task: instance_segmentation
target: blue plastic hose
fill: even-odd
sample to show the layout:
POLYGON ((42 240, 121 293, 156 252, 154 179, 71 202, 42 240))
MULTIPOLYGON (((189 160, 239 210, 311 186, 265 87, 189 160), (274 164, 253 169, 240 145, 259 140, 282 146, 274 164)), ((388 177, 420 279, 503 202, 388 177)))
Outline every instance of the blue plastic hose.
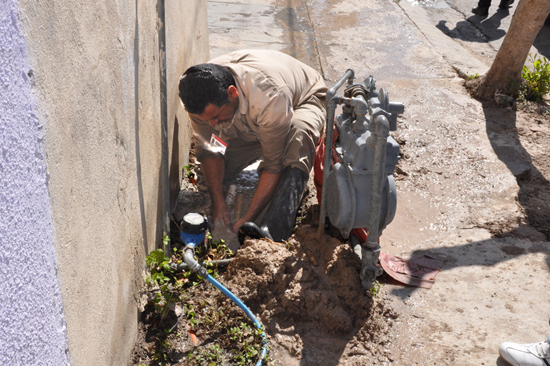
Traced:
POLYGON ((261 330, 262 341, 263 345, 259 360, 256 364, 256 366, 261 366, 267 353, 267 337, 261 323, 257 319, 247 306, 237 297, 219 282, 209 275, 207 270, 194 259, 194 252, 196 245, 204 240, 204 233, 200 234, 188 234, 181 231, 180 236, 182 240, 186 245, 184 252, 184 261, 189 267, 191 269, 200 276, 204 278, 232 300, 236 305, 240 307, 253 322, 257 329, 261 330))

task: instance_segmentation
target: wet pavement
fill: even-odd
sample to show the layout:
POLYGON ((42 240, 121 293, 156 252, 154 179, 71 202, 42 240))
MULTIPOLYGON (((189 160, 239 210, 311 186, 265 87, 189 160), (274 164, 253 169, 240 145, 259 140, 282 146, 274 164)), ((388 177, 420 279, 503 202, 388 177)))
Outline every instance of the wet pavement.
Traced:
MULTIPOLYGON (((482 17, 471 13, 471 8, 477 4, 469 0, 442 0, 358 1, 290 0, 286 1, 255 0, 251 1, 227 2, 208 1, 211 53, 212 58, 236 49, 249 48, 263 48, 283 51, 321 70, 328 81, 334 81, 351 65, 358 75, 374 74, 378 79, 425 78, 450 77, 457 69, 469 75, 482 74, 487 71, 503 40, 518 2, 508 10, 500 10, 496 3, 490 8, 489 17, 482 17)), ((543 27, 532 47, 532 53, 550 57, 550 27, 543 27)))
MULTIPOLYGON (((398 135, 405 155, 400 166, 406 174, 397 178, 398 206, 395 220, 382 235, 383 250, 393 255, 416 255, 431 253, 447 261, 433 288, 427 291, 384 282, 383 295, 402 315, 395 342, 389 347, 394 365, 506 365, 498 356, 498 344, 505 341, 526 343, 542 341, 548 332, 550 294, 544 287, 549 275, 550 261, 549 244, 543 235, 524 226, 523 237, 493 237, 494 227, 516 229, 526 217, 518 203, 518 186, 513 173, 495 152, 495 146, 510 146, 510 142, 501 140, 486 127, 487 112, 478 101, 471 99, 464 89, 458 72, 479 76, 488 70, 509 26, 516 4, 508 11, 498 10, 498 2, 494 3, 486 19, 470 13, 475 2, 463 0, 306 0, 302 1, 241 0, 232 2, 208 1, 211 57, 244 48, 275 49, 289 54, 321 71, 330 87, 348 68, 354 68, 357 78, 376 77, 378 88, 387 86, 391 100, 405 103, 405 114, 400 118, 398 135)), ((550 27, 543 27, 531 51, 550 57, 550 27)), ((294 359, 293 364, 306 365, 294 359)))

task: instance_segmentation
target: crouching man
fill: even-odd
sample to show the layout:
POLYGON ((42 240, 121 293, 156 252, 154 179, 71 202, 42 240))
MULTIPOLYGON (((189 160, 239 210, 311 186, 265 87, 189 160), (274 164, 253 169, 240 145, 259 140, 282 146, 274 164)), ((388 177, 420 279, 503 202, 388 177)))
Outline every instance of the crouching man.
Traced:
POLYGON ((193 66, 186 70, 179 82, 179 95, 190 117, 196 146, 196 157, 200 164, 212 202, 212 218, 215 225, 222 222, 238 235, 241 242, 247 236, 254 238, 266 237, 276 241, 286 240, 290 236, 313 163, 316 147, 325 123, 325 96, 327 89, 321 75, 312 68, 286 54, 265 50, 242 50, 215 58, 208 63, 193 66), (259 158, 263 159, 258 169, 260 178, 251 202, 244 216, 232 224, 224 199, 222 187, 233 179, 246 167, 259 158), (253 222, 267 206, 266 212, 259 226, 253 222))

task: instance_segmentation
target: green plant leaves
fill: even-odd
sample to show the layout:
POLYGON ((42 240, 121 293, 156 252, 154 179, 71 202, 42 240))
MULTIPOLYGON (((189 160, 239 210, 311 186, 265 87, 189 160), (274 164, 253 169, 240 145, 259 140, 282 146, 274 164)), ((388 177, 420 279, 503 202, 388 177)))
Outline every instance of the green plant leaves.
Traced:
POLYGON ((537 53, 534 57, 529 53, 529 59, 533 64, 533 71, 526 65, 524 65, 521 73, 524 83, 520 91, 520 98, 526 100, 541 102, 544 96, 550 92, 550 63, 543 55, 542 59, 537 53))
MULTIPOLYGON (((197 285, 203 282, 198 275, 189 270, 181 272, 173 270, 170 266, 171 262, 181 262, 183 254, 176 244, 167 257, 163 249, 157 249, 150 252, 146 259, 150 274, 145 281, 154 286, 155 295, 152 301, 153 306, 160 319, 160 326, 174 308, 174 303, 181 301, 183 316, 192 331, 202 332, 206 329, 220 336, 211 343, 197 345, 192 351, 187 354, 187 364, 204 366, 215 365, 250 365, 255 363, 260 354, 263 343, 262 332, 251 324, 247 324, 249 320, 235 315, 230 312, 226 314, 214 298, 204 298, 201 302, 195 301, 196 297, 197 285)), ((203 244, 195 248, 196 259, 201 262, 230 258, 234 255, 225 245, 224 240, 213 240, 210 233, 206 233, 208 240, 203 244)), ((164 329, 165 336, 157 338, 158 343, 150 352, 156 366, 169 364, 170 344, 164 341, 171 330, 164 329)), ((215 278, 219 278, 218 267, 213 264, 206 265, 209 274, 215 278)), ((209 282, 205 288, 213 287, 209 282)))

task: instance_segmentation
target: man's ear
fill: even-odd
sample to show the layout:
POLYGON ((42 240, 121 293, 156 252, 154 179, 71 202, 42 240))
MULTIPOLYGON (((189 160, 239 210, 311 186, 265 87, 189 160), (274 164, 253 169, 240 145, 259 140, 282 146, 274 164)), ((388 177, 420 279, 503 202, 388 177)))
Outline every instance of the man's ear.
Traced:
POLYGON ((239 93, 236 87, 232 85, 230 85, 227 90, 228 96, 231 99, 237 99, 239 95, 239 93))

